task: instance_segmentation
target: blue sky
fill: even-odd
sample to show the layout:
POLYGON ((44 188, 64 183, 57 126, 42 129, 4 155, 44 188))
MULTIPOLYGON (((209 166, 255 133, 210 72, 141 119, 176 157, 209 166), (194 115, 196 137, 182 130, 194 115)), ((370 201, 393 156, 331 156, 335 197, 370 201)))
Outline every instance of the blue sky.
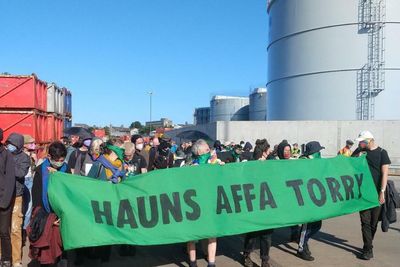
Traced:
POLYGON ((176 123, 192 122, 194 107, 208 106, 211 96, 215 94, 248 95, 250 88, 265 85, 267 78, 267 55, 266 51, 268 26, 265 0, 84 0, 55 1, 1 0, 0 5, 0 71, 15 74, 25 74, 36 73, 40 79, 69 88, 73 94, 73 121, 104 126, 110 123, 114 125, 127 125, 136 120, 143 122, 149 120, 149 90, 153 91, 153 119, 168 117, 176 123))

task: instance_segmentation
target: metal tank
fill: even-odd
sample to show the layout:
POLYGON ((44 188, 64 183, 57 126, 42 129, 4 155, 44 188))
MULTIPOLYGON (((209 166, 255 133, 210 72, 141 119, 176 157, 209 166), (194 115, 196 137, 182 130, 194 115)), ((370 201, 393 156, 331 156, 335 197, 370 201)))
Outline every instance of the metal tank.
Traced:
POLYGON ((400 119, 400 109, 396 107, 400 100, 400 49, 398 49, 400 32, 400 1, 396 0, 272 0, 268 2, 269 25, 268 62, 268 120, 383 120, 400 119))
POLYGON ((196 108, 194 114, 194 124, 197 125, 206 124, 210 122, 210 107, 203 107, 199 108, 196 108))
POLYGON ((249 120, 252 121, 263 121, 267 120, 267 89, 265 88, 255 88, 253 92, 250 94, 249 98, 250 102, 249 109, 249 120))
POLYGON ((210 116, 211 122, 222 121, 247 121, 249 118, 249 97, 220 96, 214 96, 210 102, 210 116))

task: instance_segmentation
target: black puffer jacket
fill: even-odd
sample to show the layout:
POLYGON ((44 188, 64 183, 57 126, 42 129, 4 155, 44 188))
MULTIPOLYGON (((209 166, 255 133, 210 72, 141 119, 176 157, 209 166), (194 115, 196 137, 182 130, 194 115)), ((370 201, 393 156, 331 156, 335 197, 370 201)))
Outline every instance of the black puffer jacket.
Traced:
POLYGON ((11 203, 12 196, 14 195, 15 189, 15 165, 12 154, 6 150, 4 146, 0 142, 0 208, 4 209, 8 207, 11 203))
POLYGON ((24 187, 25 177, 27 174, 31 165, 31 161, 29 156, 23 152, 24 141, 24 137, 21 134, 13 133, 8 137, 7 142, 17 147, 17 150, 11 154, 14 156, 15 168, 16 190, 16 196, 22 196, 23 194, 24 187))

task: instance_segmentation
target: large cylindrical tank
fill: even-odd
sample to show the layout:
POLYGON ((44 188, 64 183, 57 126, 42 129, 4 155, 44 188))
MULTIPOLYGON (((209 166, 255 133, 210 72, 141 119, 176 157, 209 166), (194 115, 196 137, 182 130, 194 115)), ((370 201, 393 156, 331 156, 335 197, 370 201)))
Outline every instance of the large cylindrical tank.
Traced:
POLYGON ((250 94, 249 99, 250 103, 249 108, 249 120, 252 121, 263 121, 267 120, 267 89, 265 88, 257 88, 250 94))
POLYGON ((210 114, 211 122, 222 121, 247 121, 249 118, 249 97, 218 96, 214 96, 210 102, 210 108, 211 106, 210 114))
MULTIPOLYGON (((353 120, 358 118, 357 101, 357 86, 361 83, 357 80, 360 69, 368 63, 371 57, 370 38, 367 31, 360 29, 361 23, 359 17, 362 10, 360 6, 371 1, 355 0, 270 0, 268 8, 269 18, 268 71, 268 120, 353 120)), ((379 120, 400 119, 400 110, 397 106, 400 100, 400 51, 399 47, 400 25, 400 0, 382 0, 383 6, 384 35, 383 44, 374 51, 375 54, 384 53, 383 59, 384 67, 384 90, 375 97, 374 114, 374 119, 379 120)))

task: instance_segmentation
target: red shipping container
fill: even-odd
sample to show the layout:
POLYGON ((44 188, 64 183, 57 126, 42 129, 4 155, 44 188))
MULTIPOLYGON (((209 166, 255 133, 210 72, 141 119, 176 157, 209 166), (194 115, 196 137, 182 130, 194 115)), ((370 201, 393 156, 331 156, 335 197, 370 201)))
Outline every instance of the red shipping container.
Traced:
POLYGON ((46 143, 50 141, 47 135, 47 118, 44 114, 32 111, 19 112, 15 111, 8 111, 0 110, 0 128, 2 128, 4 132, 4 140, 13 132, 21 134, 26 134, 30 135, 35 139, 37 143, 46 143))
POLYGON ((60 140, 60 139, 63 135, 63 119, 60 117, 53 114, 47 116, 47 130, 48 128, 47 135, 47 140, 51 141, 55 141, 60 140))
POLYGON ((9 110, 10 109, 35 109, 41 111, 47 111, 47 83, 40 80, 34 75, 26 76, 0 75, 0 108, 9 110))

